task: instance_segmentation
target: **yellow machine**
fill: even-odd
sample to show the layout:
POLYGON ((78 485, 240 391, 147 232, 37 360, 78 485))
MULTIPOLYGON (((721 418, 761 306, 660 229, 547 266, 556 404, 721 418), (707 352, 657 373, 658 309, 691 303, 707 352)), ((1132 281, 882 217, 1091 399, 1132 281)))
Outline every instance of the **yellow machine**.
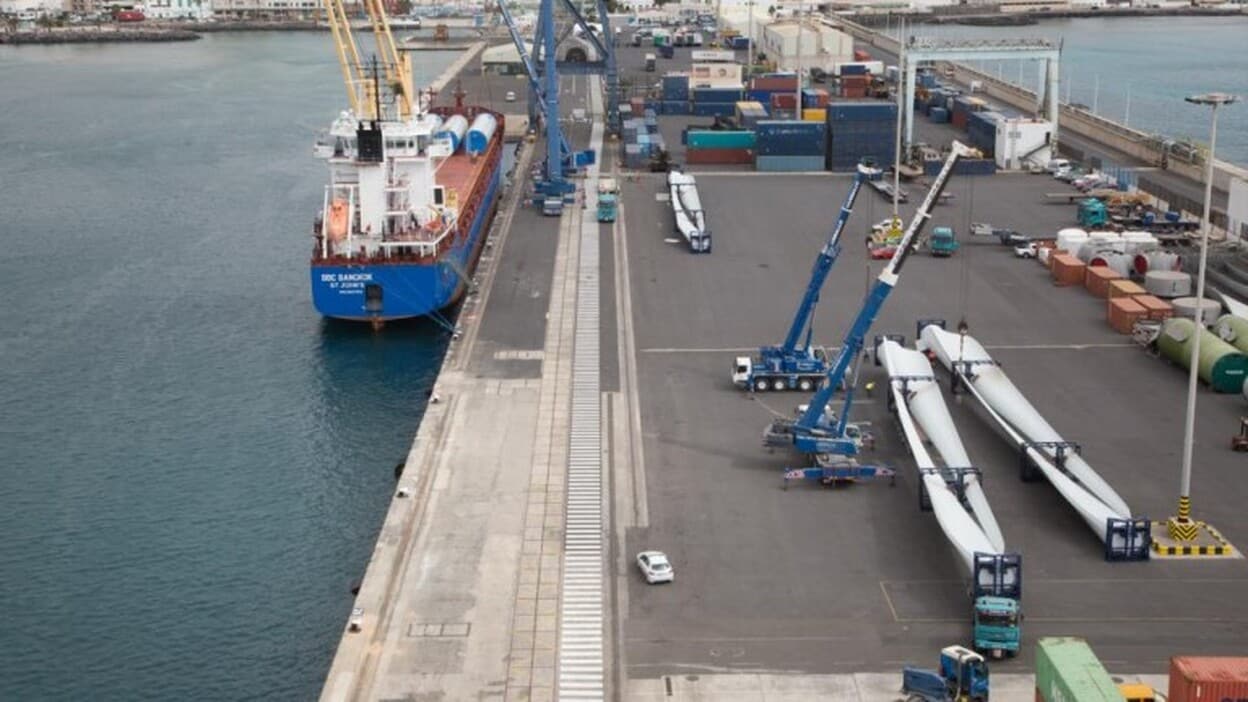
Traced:
POLYGON ((893 215, 890 219, 872 226, 871 239, 874 244, 881 245, 890 245, 895 244, 901 241, 905 229, 904 224, 899 216, 893 215))
POLYGON ((1149 685, 1136 683, 1122 683, 1118 685, 1119 691, 1125 699, 1126 702, 1156 702, 1156 693, 1149 685))
MULTIPOLYGON (((359 48, 351 29, 350 22, 342 0, 323 0, 327 22, 331 30, 344 79, 352 112, 360 118, 381 119, 382 115, 376 114, 378 105, 374 77, 369 74, 368 67, 361 59, 359 48)), ((411 71, 407 58, 401 55, 391 32, 382 0, 362 0, 371 24, 378 54, 377 65, 381 73, 376 79, 384 79, 397 98, 398 119, 406 119, 413 114, 411 71)))

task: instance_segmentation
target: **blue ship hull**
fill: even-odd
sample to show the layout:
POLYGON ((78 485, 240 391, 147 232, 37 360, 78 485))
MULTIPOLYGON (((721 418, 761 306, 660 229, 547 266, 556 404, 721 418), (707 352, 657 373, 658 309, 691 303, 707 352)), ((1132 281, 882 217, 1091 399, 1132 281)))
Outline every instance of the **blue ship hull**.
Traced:
POLYGON ((466 287, 465 276, 472 272, 498 199, 501 177, 501 164, 490 175, 489 184, 469 229, 468 236, 456 247, 447 251, 435 263, 334 265, 313 264, 311 268, 311 283, 313 303, 319 313, 330 318, 359 321, 389 321, 433 314, 457 301, 466 287))

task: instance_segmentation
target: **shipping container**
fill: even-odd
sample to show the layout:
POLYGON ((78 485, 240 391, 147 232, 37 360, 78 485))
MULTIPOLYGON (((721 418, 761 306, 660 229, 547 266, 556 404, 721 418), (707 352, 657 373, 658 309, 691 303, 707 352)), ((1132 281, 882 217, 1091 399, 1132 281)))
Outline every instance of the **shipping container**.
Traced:
POLYGON ((728 88, 716 87, 714 88, 693 88, 691 92, 695 103, 705 102, 714 103, 736 103, 742 99, 742 90, 739 88, 728 88))
POLYGON ((691 149, 686 152, 685 163, 692 165, 713 165, 752 164, 755 158, 754 151, 750 149, 691 149))
POLYGON ((823 89, 815 88, 817 89, 806 89, 802 91, 802 105, 803 109, 812 108, 822 108, 826 107, 829 101, 829 95, 827 91, 823 89))
POLYGON ((662 113, 665 115, 687 115, 691 114, 691 104, 686 100, 665 100, 662 104, 662 113))
POLYGON ((827 130, 825 124, 801 121, 786 121, 762 120, 756 124, 756 148, 759 155, 824 156, 827 146, 827 130))
POLYGON ((1058 286, 1080 285, 1084 282, 1086 265, 1076 257, 1069 255, 1060 255, 1053 257, 1052 275, 1054 284, 1058 286))
POLYGON ((802 110, 802 121, 817 122, 821 124, 826 123, 826 108, 806 108, 802 110))
POLYGON ((897 107, 894 103, 887 101, 859 101, 855 102, 839 102, 831 103, 828 108, 828 122, 871 122, 888 121, 890 130, 894 128, 891 123, 897 116, 897 107))
POLYGON ((795 110, 797 105, 795 93, 775 93, 771 95, 770 106, 773 110, 778 109, 795 110))
POLYGON ((1074 637, 1046 637, 1038 640, 1036 647, 1036 698, 1045 702, 1122 702, 1122 696, 1109 674, 1083 639, 1074 637))
POLYGON ((1172 702, 1241 702, 1248 699, 1248 657, 1210 657, 1176 656, 1171 659, 1167 701, 1172 702))
POLYGON ((752 79, 749 88, 751 90, 760 90, 776 92, 795 92, 798 87, 798 82, 796 76, 788 76, 786 77, 757 77, 752 79))
POLYGON ((691 148, 721 148, 738 149, 745 148, 754 149, 756 142, 756 137, 754 131, 704 130, 690 130, 687 134, 685 143, 691 148))
POLYGON ((823 155, 809 155, 805 156, 789 155, 760 155, 756 155, 755 166, 756 170, 770 172, 798 172, 821 171, 825 170, 825 160, 823 155))
POLYGON ((731 102, 717 103, 695 102, 692 108, 692 114, 698 116, 733 116, 735 109, 735 101, 731 102))
POLYGON ((934 123, 949 123, 949 114, 948 110, 942 107, 936 107, 934 106, 930 108, 929 113, 930 120, 934 123))

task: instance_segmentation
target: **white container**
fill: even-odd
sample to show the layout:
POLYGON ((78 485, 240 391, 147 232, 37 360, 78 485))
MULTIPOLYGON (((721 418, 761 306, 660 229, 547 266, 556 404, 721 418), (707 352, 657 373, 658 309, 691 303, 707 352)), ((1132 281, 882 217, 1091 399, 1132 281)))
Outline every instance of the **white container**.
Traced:
POLYGON ((1056 243, 1056 248, 1069 252, 1075 252, 1089 237, 1088 233, 1080 229, 1066 229, 1058 232, 1056 243))

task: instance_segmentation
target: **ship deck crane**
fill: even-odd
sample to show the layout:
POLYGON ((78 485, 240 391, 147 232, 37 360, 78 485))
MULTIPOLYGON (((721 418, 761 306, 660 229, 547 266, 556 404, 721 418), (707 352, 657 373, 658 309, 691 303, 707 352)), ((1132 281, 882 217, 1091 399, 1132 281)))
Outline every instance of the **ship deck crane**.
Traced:
POLYGON ((361 119, 379 120, 383 118, 378 79, 383 77, 389 89, 388 94, 393 95, 398 120, 408 120, 416 109, 412 97, 412 75, 409 64, 401 54, 390 30, 388 18, 381 0, 363 0, 374 36, 379 58, 371 69, 361 60, 360 51, 342 0, 322 0, 342 72, 352 113, 361 119), (377 67, 381 69, 382 76, 375 75, 377 67))
POLYGON ((822 348, 812 348, 813 318, 821 290, 840 253, 840 238, 852 213, 854 205, 863 183, 877 176, 879 172, 867 164, 860 164, 829 237, 815 259, 809 281, 784 341, 781 345, 761 346, 756 357, 740 356, 735 359, 732 375, 733 383, 743 389, 758 391, 777 390, 799 390, 809 393, 821 382, 828 369, 827 357, 822 348))
POLYGON ((604 74, 607 82, 607 128, 612 134, 619 130, 618 81, 609 19, 605 0, 596 0, 598 17, 603 26, 603 37, 598 37, 575 5, 569 0, 541 0, 531 56, 516 22, 502 0, 498 4, 501 15, 520 56, 529 84, 528 110, 531 125, 543 124, 546 140, 546 157, 541 180, 535 183, 539 205, 545 199, 560 199, 575 191, 575 184, 566 179, 566 175, 594 162, 593 150, 574 152, 560 128, 559 77, 563 74, 604 74), (558 59, 557 46, 563 37, 557 36, 555 25, 555 2, 560 3, 580 28, 583 39, 589 44, 597 55, 586 61, 562 61, 558 59))
POLYGON ((764 430, 764 445, 771 447, 788 446, 815 459, 815 467, 799 469, 805 478, 852 479, 892 473, 883 469, 860 468, 855 464, 845 464, 858 454, 857 442, 846 433, 853 400, 853 387, 847 388, 840 414, 829 413, 828 407, 833 395, 844 382, 851 363, 856 364, 864 346, 867 334, 888 297, 899 281, 903 266, 911 253, 917 248, 919 236, 930 215, 931 209, 946 186, 958 159, 969 154, 971 149, 955 141, 945 162, 888 263, 878 276, 845 337, 837 356, 826 373, 825 383, 797 419, 777 418, 764 430))

